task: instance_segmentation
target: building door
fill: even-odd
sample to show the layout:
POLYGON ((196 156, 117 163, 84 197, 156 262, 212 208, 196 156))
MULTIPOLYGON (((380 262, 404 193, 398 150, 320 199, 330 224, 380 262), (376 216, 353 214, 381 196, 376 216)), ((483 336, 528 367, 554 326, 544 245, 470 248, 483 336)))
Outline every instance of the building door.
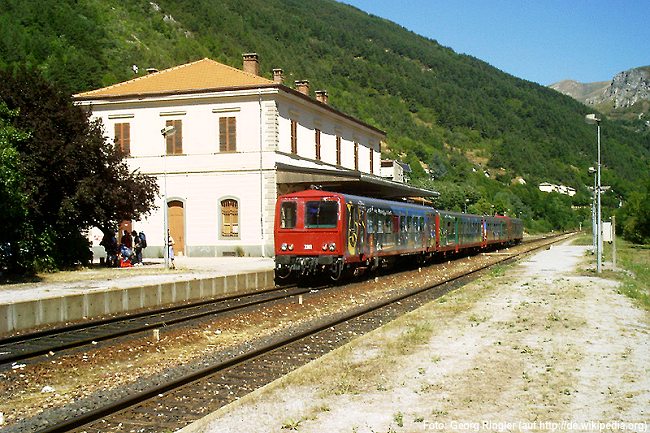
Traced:
POLYGON ((178 200, 173 200, 168 202, 168 218, 170 234, 174 241, 174 254, 180 256, 185 255, 184 236, 184 211, 183 202, 178 200))

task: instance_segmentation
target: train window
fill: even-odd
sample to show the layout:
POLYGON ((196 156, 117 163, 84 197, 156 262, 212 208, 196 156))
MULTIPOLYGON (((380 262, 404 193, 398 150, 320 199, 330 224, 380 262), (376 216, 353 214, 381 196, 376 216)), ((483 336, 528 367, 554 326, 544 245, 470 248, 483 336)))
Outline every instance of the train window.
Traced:
POLYGON ((297 217, 297 207, 296 202, 287 201, 282 203, 280 213, 280 227, 284 229, 290 229, 295 228, 297 217))
POLYGON ((375 223, 376 213, 371 210, 368 210, 367 215, 368 233, 374 233, 375 231, 375 223))
POLYGON ((337 226, 338 218, 338 202, 334 201, 310 201, 305 203, 305 227, 310 228, 334 228, 337 226))

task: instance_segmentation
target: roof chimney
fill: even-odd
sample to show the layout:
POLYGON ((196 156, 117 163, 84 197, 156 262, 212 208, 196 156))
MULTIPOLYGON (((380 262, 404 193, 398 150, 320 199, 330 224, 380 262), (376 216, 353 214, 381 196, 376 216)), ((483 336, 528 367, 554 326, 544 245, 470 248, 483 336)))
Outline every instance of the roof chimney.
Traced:
POLYGON ((295 83, 296 90, 297 90, 301 93, 307 96, 309 96, 309 81, 307 80, 296 80, 295 83))
POLYGON ((319 90, 315 91, 315 96, 317 101, 324 104, 328 104, 328 92, 325 90, 319 90))
POLYGON ((279 68, 277 68, 272 70, 273 72, 273 81, 276 83, 282 84, 284 79, 283 72, 283 70, 279 68))
POLYGON ((243 71, 259 76, 259 62, 257 53, 244 53, 243 56, 243 71))

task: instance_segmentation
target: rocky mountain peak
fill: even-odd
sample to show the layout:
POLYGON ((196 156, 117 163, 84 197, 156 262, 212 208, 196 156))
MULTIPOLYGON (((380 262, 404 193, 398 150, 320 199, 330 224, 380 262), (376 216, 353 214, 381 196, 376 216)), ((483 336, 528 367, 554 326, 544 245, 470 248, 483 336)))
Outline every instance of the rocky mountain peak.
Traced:
POLYGON ((550 85, 549 87, 559 92, 569 96, 585 104, 594 106, 603 113, 610 114, 618 112, 620 116, 627 112, 627 116, 631 116, 641 118, 647 115, 650 104, 650 66, 644 66, 617 73, 611 81, 584 83, 571 80, 565 80, 550 85))
POLYGON ((636 68, 621 72, 614 76, 611 82, 600 95, 594 96, 586 99, 586 104, 595 105, 612 101, 615 108, 627 108, 642 100, 650 100, 650 67, 643 67, 641 68, 636 68))

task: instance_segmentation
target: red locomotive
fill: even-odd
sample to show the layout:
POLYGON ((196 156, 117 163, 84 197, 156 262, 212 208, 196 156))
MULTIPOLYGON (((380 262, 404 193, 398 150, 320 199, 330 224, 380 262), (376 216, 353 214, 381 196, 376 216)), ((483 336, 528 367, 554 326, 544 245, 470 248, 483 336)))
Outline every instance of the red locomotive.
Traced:
POLYGON ((504 246, 519 243, 523 236, 523 224, 521 220, 504 216, 482 216, 437 210, 426 206, 317 190, 307 190, 281 196, 277 200, 275 222, 275 263, 276 275, 280 278, 286 278, 293 274, 303 275, 328 273, 333 280, 339 280, 343 275, 390 266, 397 258, 410 255, 422 261, 436 256, 463 251, 484 249, 494 245, 504 246))

